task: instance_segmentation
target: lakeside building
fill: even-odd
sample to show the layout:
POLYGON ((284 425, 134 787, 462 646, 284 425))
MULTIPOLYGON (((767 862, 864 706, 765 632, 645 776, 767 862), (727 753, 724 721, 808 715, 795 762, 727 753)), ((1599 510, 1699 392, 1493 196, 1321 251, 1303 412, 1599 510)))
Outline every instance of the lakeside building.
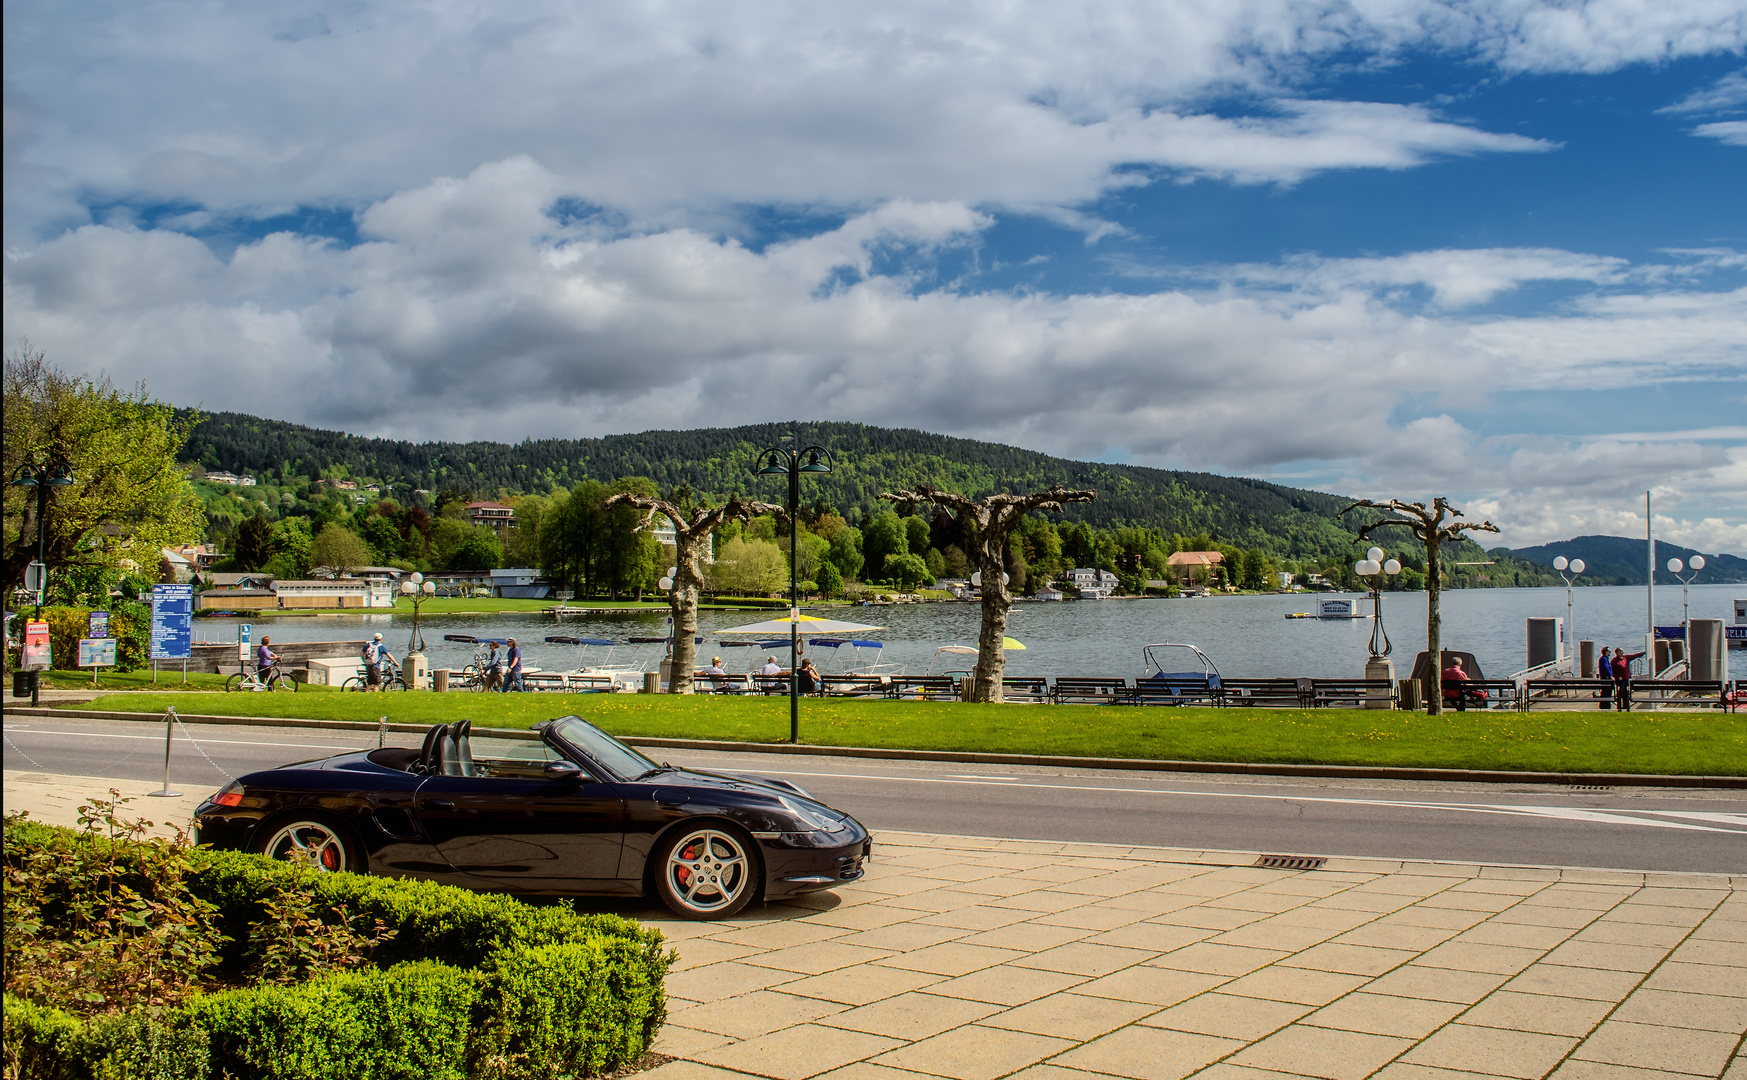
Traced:
MULTIPOLYGON (((466 511, 470 523, 475 527, 483 525, 492 528, 500 542, 506 542, 508 531, 516 527, 515 517, 513 508, 494 501, 480 501, 467 504, 466 511)), ((671 529, 669 534, 671 543, 671 529)))
POLYGON ((277 606, 285 608, 391 608, 395 598, 389 582, 377 579, 340 578, 336 579, 308 579, 275 581, 272 587, 278 602, 277 606))
POLYGON ((531 568, 506 568, 490 570, 490 581, 494 595, 505 598, 544 599, 550 597, 553 587, 550 582, 540 581, 538 571, 531 568))
POLYGON ((1096 568, 1075 568, 1069 574, 1067 579, 1078 593, 1081 599, 1106 599, 1114 593, 1118 585, 1118 580, 1115 574, 1096 568))
POLYGON ((1191 585, 1196 569, 1204 569, 1210 583, 1216 574, 1218 568, 1223 562, 1223 555, 1217 551, 1186 551, 1171 554, 1167 560, 1168 569, 1178 578, 1181 585, 1191 585))

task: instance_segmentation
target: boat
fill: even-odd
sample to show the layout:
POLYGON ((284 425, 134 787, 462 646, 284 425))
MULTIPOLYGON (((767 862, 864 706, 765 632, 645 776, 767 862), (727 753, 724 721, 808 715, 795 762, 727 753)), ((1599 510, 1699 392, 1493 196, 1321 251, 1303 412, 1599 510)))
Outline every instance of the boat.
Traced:
POLYGON ((1223 685, 1215 663, 1198 647, 1190 644, 1166 642, 1147 645, 1143 649, 1143 659, 1148 673, 1137 681, 1135 702, 1142 704, 1208 704, 1223 685))
POLYGON ((808 648, 830 650, 829 654, 815 653, 815 660, 826 674, 900 676, 904 673, 902 664, 880 662, 883 643, 876 640, 819 638, 808 641, 808 648), (828 655, 832 658, 828 664, 823 657, 828 655))
POLYGON ((1726 625, 1724 629, 1727 646, 1731 648, 1747 648, 1747 598, 1738 598, 1733 601, 1734 625, 1726 625))

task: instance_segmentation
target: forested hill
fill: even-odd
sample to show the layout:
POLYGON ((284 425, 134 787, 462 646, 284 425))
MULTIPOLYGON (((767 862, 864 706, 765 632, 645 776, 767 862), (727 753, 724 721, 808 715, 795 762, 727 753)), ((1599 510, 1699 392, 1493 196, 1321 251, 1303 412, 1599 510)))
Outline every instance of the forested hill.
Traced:
MULTIPOLYGON (((802 424, 801 440, 829 447, 837 462, 835 474, 804 484, 803 499, 834 505, 854 522, 883 510, 878 493, 923 482, 972 494, 1037 489, 1058 482, 1100 493, 1093 504, 1070 507, 1066 516, 1105 528, 1130 524, 1188 535, 1206 533, 1223 542, 1288 554, 1351 558, 1352 533, 1338 518, 1343 498, 1241 478, 1121 465, 1075 462, 1009 446, 914 431, 844 423, 802 424)), ((199 422, 186 453, 204 467, 276 478, 342 476, 429 490, 465 489, 487 497, 509 492, 540 493, 588 479, 608 481, 627 476, 648 476, 664 489, 684 487, 715 499, 738 492, 779 500, 783 481, 751 476, 755 453, 790 431, 789 425, 651 432, 572 440, 530 440, 514 445, 493 442, 417 443, 361 437, 234 413, 215 413, 199 422)))
MULTIPOLYGON (((1585 535, 1570 540, 1535 547, 1496 550, 1536 564, 1551 567, 1556 556, 1585 560, 1585 570, 1580 579, 1600 584, 1643 585, 1646 581, 1646 543, 1644 539, 1599 535, 1585 535)), ((1694 584, 1747 583, 1747 560, 1728 554, 1706 555, 1707 565, 1692 577, 1694 584)), ((1688 565, 1697 551, 1658 540, 1654 562, 1658 584, 1673 584, 1677 579, 1665 569, 1669 558, 1678 558, 1688 565)))

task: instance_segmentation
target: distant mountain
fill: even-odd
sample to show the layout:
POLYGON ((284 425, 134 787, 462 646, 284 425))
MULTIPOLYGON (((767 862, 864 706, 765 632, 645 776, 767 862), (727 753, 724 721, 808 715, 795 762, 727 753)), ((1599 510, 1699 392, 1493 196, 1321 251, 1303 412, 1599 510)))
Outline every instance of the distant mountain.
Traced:
MULTIPOLYGON (((803 484, 803 499, 834 505, 854 523, 889 507, 877 499, 879 492, 927 482, 974 495, 1044 488, 1055 482, 1099 491, 1093 504, 1070 506, 1064 516, 1104 528, 1138 525, 1191 536, 1205 532, 1221 542, 1293 557, 1352 559, 1354 527, 1368 516, 1339 517, 1346 498, 1238 477, 1066 460, 1014 447, 922 432, 849 423, 799 424, 802 441, 827 446, 837 461, 835 474, 803 484)), ((756 451, 777 442, 792 425, 768 424, 726 429, 656 431, 591 439, 453 443, 423 443, 367 438, 235 413, 206 414, 194 431, 184 453, 207 469, 256 474, 279 482, 336 475, 394 484, 397 499, 408 489, 466 489, 485 497, 511 492, 538 493, 584 481, 644 475, 668 491, 683 486, 714 499, 741 492, 780 500, 782 483, 750 475, 756 451)))
MULTIPOLYGON (((1589 535, 1555 543, 1518 549, 1498 548, 1492 554, 1506 554, 1543 566, 1551 567, 1555 557, 1564 556, 1569 559, 1582 559, 1586 565, 1582 579, 1607 584, 1641 585, 1646 583, 1646 547, 1644 539, 1599 535, 1589 535)), ((1656 541, 1656 584, 1678 584, 1665 567, 1670 558, 1679 558, 1688 564, 1693 555, 1703 554, 1707 564, 1693 579, 1694 584, 1747 583, 1747 560, 1733 555, 1704 553, 1662 541, 1656 541)))

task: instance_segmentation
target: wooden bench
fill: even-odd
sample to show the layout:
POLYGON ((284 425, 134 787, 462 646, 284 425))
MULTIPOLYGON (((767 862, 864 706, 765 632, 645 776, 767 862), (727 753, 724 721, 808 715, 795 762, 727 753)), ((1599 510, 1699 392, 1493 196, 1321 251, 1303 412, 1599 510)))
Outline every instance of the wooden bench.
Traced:
POLYGON ((1040 677, 1004 677, 1002 681, 1003 700, 1008 702, 1031 703, 1046 703, 1049 699, 1049 691, 1046 678, 1040 677))
POLYGON ((892 678, 892 697, 922 700, 954 700, 959 696, 958 682, 950 676, 903 676, 892 678))
POLYGON ((1696 681, 1680 679, 1661 680, 1655 679, 1631 679, 1630 704, 1634 707, 1641 705, 1680 705, 1690 707, 1726 707, 1723 700, 1724 684, 1720 681, 1696 681))
MULTIPOLYGON (((1454 688, 1459 683, 1463 690, 1469 693, 1480 693, 1487 696, 1483 701, 1469 700, 1468 708, 1482 709, 1507 707, 1521 711, 1526 698, 1521 687, 1514 679, 1470 679, 1461 681, 1450 680, 1445 683, 1446 689, 1454 688)), ((1456 707, 1455 701, 1446 695, 1444 703, 1446 709, 1456 707)))
POLYGON ((1528 680, 1525 685, 1528 696, 1521 706, 1526 711, 1538 702, 1545 703, 1553 701, 1593 700, 1598 708, 1611 708, 1617 684, 1610 679, 1587 678, 1583 679, 1548 679, 1528 680), (1558 697, 1548 696, 1557 693, 1558 697))
POLYGON ((1075 702, 1092 702, 1107 704, 1130 697, 1132 692, 1125 677, 1096 678, 1088 677, 1058 677, 1053 684, 1051 696, 1056 703, 1075 702))
POLYGON ((1392 680, 1350 679, 1333 679, 1317 678, 1309 680, 1311 684, 1309 696, 1310 707, 1330 707, 1367 708, 1370 701, 1385 700, 1393 708, 1395 693, 1392 680))
POLYGON ((882 675, 853 675, 832 674, 822 676, 825 696, 852 697, 889 697, 894 695, 892 677, 882 675))
POLYGON ((608 676, 567 674, 559 672, 529 672, 522 676, 524 690, 532 692, 601 693, 612 693, 615 688, 612 678, 608 676))
POLYGON ((1224 694, 1219 687, 1211 686, 1206 678, 1186 678, 1150 677, 1137 679, 1131 695, 1117 703, 1139 705, 1162 705, 1217 704, 1224 694))
POLYGON ((1250 706, 1259 705, 1304 708, 1311 707, 1302 693, 1299 678, 1222 678, 1221 703, 1225 705, 1250 706))

